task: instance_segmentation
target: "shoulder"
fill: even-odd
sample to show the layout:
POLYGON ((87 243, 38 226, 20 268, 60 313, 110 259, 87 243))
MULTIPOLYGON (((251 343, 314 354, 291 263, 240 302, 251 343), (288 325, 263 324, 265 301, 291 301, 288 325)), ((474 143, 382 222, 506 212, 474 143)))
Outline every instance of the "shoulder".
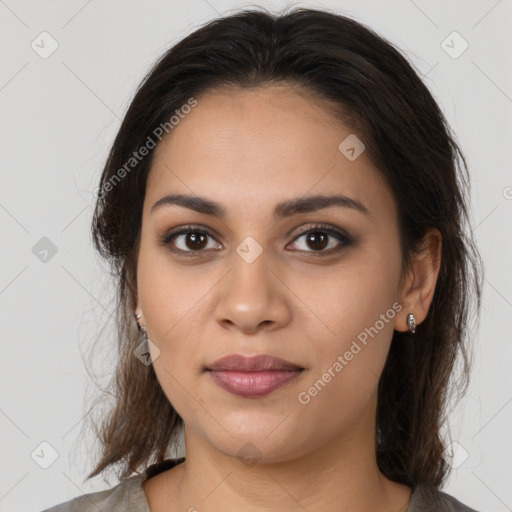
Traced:
POLYGON ((135 475, 121 481, 121 482, 112 488, 107 490, 85 494, 54 506, 41 512, 98 512, 99 509, 103 512, 150 512, 149 508, 142 485, 142 477, 139 475, 135 475))
POLYGON ((151 512, 143 486, 143 483, 148 479, 185 461, 185 457, 181 457, 176 459, 167 459, 153 464, 146 469, 143 475, 136 474, 123 480, 116 486, 108 490, 85 494, 42 511, 45 512, 151 512))
POLYGON ((433 486, 425 484, 421 484, 414 488, 409 505, 406 512, 464 512, 477 512, 476 510, 462 503, 457 499, 433 486))

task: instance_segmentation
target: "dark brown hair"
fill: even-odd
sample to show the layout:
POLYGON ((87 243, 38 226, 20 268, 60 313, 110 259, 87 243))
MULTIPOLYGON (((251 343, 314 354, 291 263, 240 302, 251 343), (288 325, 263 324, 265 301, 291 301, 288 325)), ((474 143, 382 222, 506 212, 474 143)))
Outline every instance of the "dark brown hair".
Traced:
POLYGON ((469 179, 466 162, 436 101, 400 50, 365 26, 345 16, 325 10, 298 8, 278 15, 262 9, 247 10, 209 22, 173 46, 157 61, 136 91, 110 151, 101 179, 92 225, 93 245, 108 262, 117 287, 116 323, 119 359, 112 383, 114 403, 96 433, 101 442, 102 456, 87 479, 117 465, 120 480, 164 460, 177 441, 183 422, 162 391, 152 365, 144 365, 133 353, 141 341, 133 316, 136 305, 136 271, 145 188, 154 150, 119 178, 121 169, 137 150, 188 101, 220 87, 245 88, 276 84, 292 86, 317 100, 363 140, 370 158, 391 186, 398 208, 404 274, 427 229, 436 227, 442 235, 442 262, 433 300, 427 317, 417 328, 414 340, 395 330, 386 364, 379 382, 376 426, 377 463, 384 476, 412 487, 422 482, 440 486, 449 470, 443 455, 446 441, 441 433, 451 391, 466 391, 471 360, 466 342, 472 304, 478 317, 481 297, 481 259, 472 239, 467 210, 469 179), (463 365, 459 380, 452 375, 459 357, 463 365))

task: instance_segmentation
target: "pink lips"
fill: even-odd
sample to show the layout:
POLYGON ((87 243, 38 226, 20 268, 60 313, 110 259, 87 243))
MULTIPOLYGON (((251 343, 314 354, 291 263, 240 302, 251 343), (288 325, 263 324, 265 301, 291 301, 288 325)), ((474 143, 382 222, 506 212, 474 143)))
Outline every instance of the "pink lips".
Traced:
POLYGON ((220 359, 207 368, 214 381, 222 388, 234 394, 248 398, 264 396, 291 381, 301 374, 304 369, 295 364, 278 358, 266 355, 261 355, 248 358, 237 354, 220 359))

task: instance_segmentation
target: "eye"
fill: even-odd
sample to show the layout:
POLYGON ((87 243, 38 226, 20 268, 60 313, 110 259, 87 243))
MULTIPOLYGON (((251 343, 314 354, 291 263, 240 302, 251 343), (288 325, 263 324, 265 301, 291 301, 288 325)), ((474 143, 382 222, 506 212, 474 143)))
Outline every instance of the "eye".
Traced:
POLYGON ((186 226, 186 227, 176 231, 172 231, 165 236, 161 241, 163 245, 168 246, 170 251, 177 253, 196 253, 201 252, 205 249, 215 249, 215 245, 208 247, 208 239, 209 237, 213 239, 213 235, 207 230, 194 226, 186 226))
POLYGON ((318 255, 335 253, 352 244, 353 240, 343 232, 323 223, 312 227, 306 227, 299 236, 295 238, 293 245, 302 245, 303 248, 298 249, 307 252, 315 252, 320 254, 318 255), (306 240, 301 244, 297 244, 296 241, 303 238, 306 240), (312 250, 306 248, 311 246, 312 250))
MULTIPOLYGON (((328 225, 322 224, 317 225, 308 226, 300 231, 300 235, 293 240, 292 245, 302 245, 303 248, 297 248, 301 252, 319 253, 317 255, 328 255, 340 251, 353 243, 353 239, 343 232, 328 225), (306 239, 301 244, 296 241, 306 239), (313 249, 308 250, 308 246, 313 249)), ((189 225, 172 231, 168 233, 160 240, 161 244, 167 247, 170 251, 179 255, 188 256, 198 256, 206 250, 217 250, 223 248, 218 244, 214 243, 214 235, 202 227, 189 225), (210 244, 208 238, 213 239, 210 244)))

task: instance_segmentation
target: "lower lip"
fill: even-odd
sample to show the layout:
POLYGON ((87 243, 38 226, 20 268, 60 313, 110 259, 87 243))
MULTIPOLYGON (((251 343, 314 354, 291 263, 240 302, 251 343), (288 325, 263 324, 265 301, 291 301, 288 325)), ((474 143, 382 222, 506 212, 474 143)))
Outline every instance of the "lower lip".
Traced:
POLYGON ((217 384, 224 389, 234 394, 245 397, 258 397, 263 396, 281 387, 295 379, 301 374, 303 370, 291 370, 287 371, 264 371, 252 372, 230 371, 209 371, 210 375, 217 384))

